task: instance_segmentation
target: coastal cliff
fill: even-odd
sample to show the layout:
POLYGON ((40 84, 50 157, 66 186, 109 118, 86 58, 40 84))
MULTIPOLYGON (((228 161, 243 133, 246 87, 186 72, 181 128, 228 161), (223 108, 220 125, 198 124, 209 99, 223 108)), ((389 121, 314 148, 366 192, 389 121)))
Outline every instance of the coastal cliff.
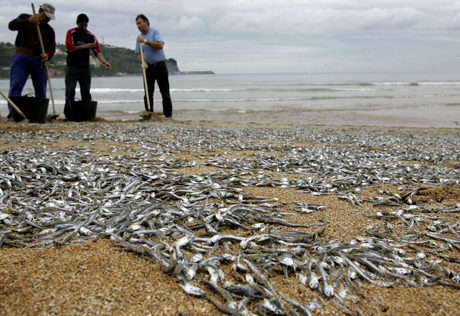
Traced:
MULTIPOLYGON (((112 76, 119 76, 142 75, 142 70, 133 49, 108 45, 100 43, 101 50, 105 58, 112 66, 112 70, 106 70, 94 55, 90 53, 90 61, 91 73, 93 77, 112 76)), ((57 44, 55 54, 49 62, 50 77, 65 77, 66 61, 67 55, 64 44, 57 44)), ((0 43, 0 79, 8 79, 10 76, 10 66, 13 54, 15 53, 15 45, 10 43, 0 43)), ((165 61, 170 74, 178 75, 183 74, 215 74, 211 71, 180 71, 177 60, 170 58, 165 61)))

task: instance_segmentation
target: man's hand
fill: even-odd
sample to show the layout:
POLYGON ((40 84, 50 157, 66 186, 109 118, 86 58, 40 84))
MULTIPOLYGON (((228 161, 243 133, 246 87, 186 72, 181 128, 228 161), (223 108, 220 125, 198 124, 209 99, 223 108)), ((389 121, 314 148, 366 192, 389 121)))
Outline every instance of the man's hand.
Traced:
POLYGON ((45 52, 45 54, 42 54, 40 55, 43 61, 48 61, 48 56, 45 52))
POLYGON ((110 63, 106 62, 104 65, 104 66, 106 70, 110 70, 111 68, 111 67, 110 63))
POLYGON ((38 15, 33 15, 30 17, 29 17, 28 21, 29 19, 29 23, 37 25, 39 25, 40 21, 39 19, 39 15, 37 14, 38 15))
POLYGON ((139 43, 143 43, 145 39, 143 36, 139 35, 138 38, 139 43))

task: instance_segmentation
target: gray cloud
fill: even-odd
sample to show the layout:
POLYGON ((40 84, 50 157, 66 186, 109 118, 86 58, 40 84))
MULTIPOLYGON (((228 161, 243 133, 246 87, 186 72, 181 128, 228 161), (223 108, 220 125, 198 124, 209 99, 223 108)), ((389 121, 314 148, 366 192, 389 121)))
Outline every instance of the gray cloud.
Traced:
MULTIPOLYGON (((133 48, 138 31, 134 19, 137 14, 144 13, 150 18, 151 25, 160 29, 165 38, 165 50, 167 57, 176 58, 182 70, 213 70, 219 73, 244 72, 299 72, 346 71, 458 71, 460 67, 457 56, 460 48, 459 34, 460 26, 460 2, 443 0, 414 1, 410 0, 368 1, 346 0, 328 1, 276 0, 204 1, 200 0, 138 1, 101 0, 97 1, 83 0, 76 3, 49 0, 56 8, 57 20, 50 22, 56 32, 57 42, 64 43, 66 30, 75 25, 76 16, 80 13, 87 13, 90 19, 89 28, 101 40, 108 44, 133 48)), ((17 33, 8 30, 7 23, 21 13, 31 13, 30 1, 0 1, 0 21, 4 26, 0 36, 0 41, 13 42, 17 33)))

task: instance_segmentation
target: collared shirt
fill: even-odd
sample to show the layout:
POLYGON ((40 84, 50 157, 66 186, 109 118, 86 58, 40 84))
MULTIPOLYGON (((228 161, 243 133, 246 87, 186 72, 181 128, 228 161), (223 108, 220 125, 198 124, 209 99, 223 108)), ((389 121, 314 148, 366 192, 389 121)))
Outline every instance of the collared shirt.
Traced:
MULTIPOLYGON (((166 60, 165 54, 163 49, 156 49, 149 46, 145 44, 142 44, 144 56, 145 61, 149 64, 153 64, 162 61, 166 60)), ((147 34, 142 34, 144 33, 138 34, 151 41, 162 42, 164 43, 163 37, 160 31, 155 28, 151 27, 147 34)), ((140 54, 140 50, 139 41, 136 40, 136 44, 135 51, 136 54, 140 54)))
MULTIPOLYGON (((17 19, 12 20, 9 24, 9 29, 15 31, 19 31, 14 44, 18 47, 23 47, 28 48, 34 51, 34 55, 38 56, 42 54, 41 46, 37 29, 36 25, 29 22, 31 15, 27 14, 20 14, 17 19)), ((55 38, 55 33, 52 27, 47 23, 39 23, 40 31, 43 41, 45 52, 48 56, 49 61, 54 55, 56 47, 55 38)))
POLYGON ((77 51, 75 50, 76 46, 84 45, 88 43, 95 43, 96 47, 93 49, 91 49, 97 57, 97 53, 101 52, 100 46, 94 34, 87 30, 79 31, 78 28, 73 28, 67 31, 65 46, 68 54, 67 59, 67 64, 79 68, 89 68, 89 61, 90 49, 82 49, 77 51))

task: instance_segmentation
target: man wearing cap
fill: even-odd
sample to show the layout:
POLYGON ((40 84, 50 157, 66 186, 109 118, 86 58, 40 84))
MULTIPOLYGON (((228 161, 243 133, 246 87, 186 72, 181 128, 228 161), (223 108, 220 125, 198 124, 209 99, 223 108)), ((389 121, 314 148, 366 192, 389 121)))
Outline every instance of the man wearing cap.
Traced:
MULTIPOLYGON (((153 98, 155 83, 156 80, 162 96, 163 112, 164 116, 168 118, 172 118, 172 103, 170 95, 169 82, 168 77, 169 73, 165 61, 165 54, 163 49, 164 43, 163 36, 159 30, 150 26, 149 21, 145 15, 141 14, 136 17, 136 24, 141 34, 137 37, 135 49, 135 53, 137 53, 138 61, 142 64, 140 45, 143 45, 143 53, 145 61, 144 66, 146 70, 146 78, 148 89, 147 91, 151 105, 150 111, 153 112, 153 98)), ((146 97, 144 97, 144 102, 146 111, 149 111, 146 97)))
POLYGON ((94 34, 87 30, 89 19, 87 15, 82 13, 83 14, 78 15, 76 23, 78 26, 67 31, 65 46, 68 54, 67 57, 67 64, 65 81, 66 87, 66 101, 64 111, 66 118, 70 119, 71 117, 69 101, 74 101, 75 95, 75 89, 78 81, 80 88, 82 101, 91 101, 92 99, 90 92, 91 79, 91 75, 89 59, 91 50, 107 70, 111 70, 111 65, 106 61, 102 53, 98 42, 94 34))
MULTIPOLYGON (((55 52, 56 43, 55 42, 55 34, 53 28, 47 23, 54 18, 55 8, 50 4, 44 4, 39 7, 39 13, 35 15, 23 14, 20 15, 9 23, 9 29, 13 31, 19 31, 15 40, 16 52, 12 58, 12 63, 10 69, 10 87, 9 96, 21 96, 22 92, 27 80, 28 76, 31 75, 35 91, 36 97, 46 98, 47 75, 46 70, 43 66, 44 62, 51 60, 55 52), (37 29, 38 24, 43 41, 45 53, 43 55, 37 29)), ((8 119, 12 119, 11 107, 8 103, 9 112, 8 119)))

